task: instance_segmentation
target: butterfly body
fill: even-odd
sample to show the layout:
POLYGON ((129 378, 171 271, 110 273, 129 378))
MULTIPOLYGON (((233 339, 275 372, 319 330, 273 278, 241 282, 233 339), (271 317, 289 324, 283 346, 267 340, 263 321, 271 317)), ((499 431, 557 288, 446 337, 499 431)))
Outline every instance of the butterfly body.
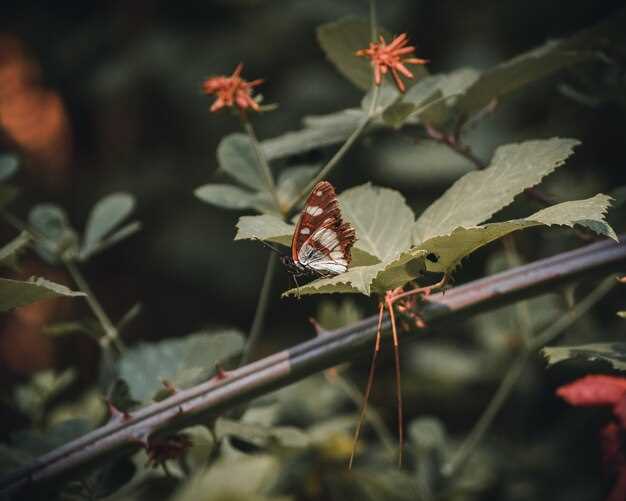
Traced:
POLYGON ((346 271, 351 261, 350 251, 356 239, 355 231, 349 223, 342 220, 336 194, 332 185, 326 181, 321 181, 315 185, 307 199, 294 231, 291 246, 291 255, 282 257, 283 263, 294 276, 309 275, 326 277, 336 275, 346 271))

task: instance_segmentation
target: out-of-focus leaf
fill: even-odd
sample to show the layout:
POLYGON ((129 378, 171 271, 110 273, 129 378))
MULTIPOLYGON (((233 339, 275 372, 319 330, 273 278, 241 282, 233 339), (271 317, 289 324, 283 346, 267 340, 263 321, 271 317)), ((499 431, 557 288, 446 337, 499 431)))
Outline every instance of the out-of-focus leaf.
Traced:
POLYGON ((13 269, 17 268, 17 259, 20 253, 27 247, 31 240, 29 233, 24 231, 9 243, 0 248, 0 266, 13 269))
POLYGON ((233 331, 212 334, 203 332, 176 339, 168 339, 154 343, 141 343, 126 351, 117 364, 119 377, 128 383, 133 399, 146 401, 154 397, 162 388, 163 380, 183 389, 207 378, 214 372, 217 363, 241 351, 244 344, 242 334, 233 331))
POLYGON ((133 398, 131 394, 131 390, 129 385, 123 378, 118 378, 113 383, 107 393, 107 399, 113 406, 121 411, 128 411, 135 407, 141 403, 133 398))
POLYGON ((73 291, 63 285, 52 282, 42 278, 33 278, 28 281, 22 281, 0 278, 0 311, 6 311, 44 299, 63 296, 69 297, 84 296, 85 294, 81 292, 73 291))
POLYGON ((76 379, 76 372, 70 368, 61 373, 57 373, 50 370, 37 373, 27 382, 16 387, 15 396, 16 402, 21 411, 28 415, 35 422, 40 421, 44 414, 47 404, 60 394, 63 391, 76 379))
MULTIPOLYGON (((626 343, 617 343, 597 343, 574 346, 562 346, 546 347, 542 349, 542 353, 546 358, 549 365, 553 365, 564 360, 575 359, 593 362, 601 361, 606 362, 618 370, 626 370, 626 343)), ((626 381, 623 386, 626 388, 626 381)))
POLYGON ((279 201, 282 207, 286 207, 292 202, 311 181, 320 170, 320 166, 306 166, 304 165, 291 167, 283 171, 278 178, 277 187, 279 201))
MULTIPOLYGON (((353 18, 346 18, 319 26, 317 30, 317 41, 329 60, 335 65, 340 73, 360 89, 366 90, 371 86, 373 79, 373 70, 368 58, 355 56, 355 52, 368 47, 371 39, 370 21, 353 18)), ((391 35, 387 32, 378 28, 378 34, 383 35, 387 42, 391 42, 391 35)), ((413 74, 422 75, 424 70, 419 67, 413 74)))
POLYGON ((616 239, 615 231, 604 221, 605 214, 610 204, 610 198, 605 195, 599 194, 589 199, 576 201, 565 202, 543 209, 524 219, 520 219, 499 223, 493 223, 472 227, 457 227, 450 234, 432 237, 415 247, 435 256, 436 261, 428 260, 424 261, 429 272, 446 272, 455 268, 463 258, 481 247, 514 231, 542 225, 550 226, 555 225, 562 225, 572 227, 576 225, 584 226, 601 235, 616 239))
POLYGON ((340 143, 347 139, 365 118, 365 114, 362 110, 354 108, 318 117, 305 117, 305 129, 289 132, 271 139, 265 140, 261 143, 263 152, 268 160, 287 157, 331 145, 340 143))
POLYGON ((61 208, 52 204, 40 204, 32 208, 29 215, 29 221, 32 228, 39 234, 46 238, 35 240, 35 247, 37 251, 45 261, 55 264, 58 260, 59 256, 67 252, 74 254, 78 251, 78 238, 76 233, 70 225, 65 211, 61 208))
POLYGON ((317 310, 316 319, 319 324, 323 329, 332 330, 355 323, 363 318, 363 313, 355 303, 354 301, 348 298, 343 300, 339 303, 327 300, 320 303, 317 310))
POLYGON ((210 469, 198 473, 182 485, 172 498, 172 501, 266 501, 279 500, 286 501, 286 498, 271 497, 266 495, 280 473, 280 465, 276 459, 268 455, 257 455, 249 457, 241 457, 234 460, 222 459, 213 464, 210 469))
POLYGON ((309 445, 309 439, 307 434, 297 428, 289 426, 279 426, 269 427, 256 424, 246 423, 225 418, 220 418, 216 421, 215 428, 215 432, 218 440, 226 436, 232 436, 261 448, 274 447, 303 449, 309 445))
POLYGON ((426 209, 418 219, 414 229, 414 242, 419 243, 436 236, 448 234, 457 227, 465 227, 477 225, 488 219, 499 210, 511 203, 516 195, 540 182, 542 178, 564 163, 565 159, 571 155, 573 148, 580 142, 570 139, 553 138, 546 140, 540 140, 508 145, 498 148, 490 165, 486 170, 471 172, 462 177, 437 200, 426 209))
POLYGON ((4 208, 5 206, 9 204, 18 196, 19 190, 15 187, 10 185, 4 184, 0 184, 0 208, 4 208))
POLYGON ((221 140, 217 150, 217 157, 220 168, 226 173, 246 187, 251 189, 256 192, 268 191, 268 187, 262 173, 255 154, 254 148, 249 137, 241 133, 235 133, 227 136, 221 140))
POLYGON ((500 100, 505 96, 533 82, 543 78, 563 68, 580 63, 593 57, 593 53, 587 48, 581 48, 577 50, 568 47, 561 41, 551 41, 540 47, 529 51, 484 72, 467 91, 457 104, 457 108, 462 114, 470 115, 483 109, 494 99, 500 100))
POLYGON ((617 314, 620 318, 626 318, 626 310, 620 310, 622 311, 618 311, 617 314))
POLYGON ((34 457, 39 456, 57 447, 64 445, 68 442, 89 432, 92 427, 85 419, 72 419, 57 424, 49 428, 44 432, 33 430, 21 430, 16 432, 11 435, 11 441, 14 446, 34 457))
POLYGON ((268 193, 264 192, 250 192, 233 185, 225 184, 206 184, 194 190, 194 194, 200 199, 215 206, 222 208, 238 210, 247 209, 255 209, 260 212, 275 213, 276 209, 268 193))
POLYGON ((96 203, 92 209, 87 222, 81 254, 86 255, 91 253, 111 231, 129 216, 133 212, 135 205, 135 201, 133 196, 127 193, 120 192, 108 195, 96 203))
POLYGON ((383 114, 383 119, 385 123, 396 128, 400 127, 410 118, 414 116, 422 121, 437 125, 442 124, 450 114, 450 110, 459 99, 458 95, 466 90, 478 79, 480 74, 477 70, 470 68, 462 68, 448 74, 429 76, 421 80, 410 89, 391 106, 387 108, 383 114), (445 99, 431 107, 425 105, 441 98, 445 99))
POLYGON ((19 165, 19 160, 17 156, 12 154, 0 154, 0 182, 4 182, 11 178, 17 172, 19 165))

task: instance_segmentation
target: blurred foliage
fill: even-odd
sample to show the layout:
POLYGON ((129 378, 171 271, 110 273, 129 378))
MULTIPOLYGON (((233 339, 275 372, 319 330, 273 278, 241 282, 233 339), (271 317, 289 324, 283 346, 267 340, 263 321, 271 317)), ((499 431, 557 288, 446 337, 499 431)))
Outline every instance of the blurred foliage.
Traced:
MULTIPOLYGON (((3 473, 33 461, 37 456, 107 422, 113 409, 127 411, 220 374, 220 368, 235 366, 256 307, 267 249, 231 239, 257 237, 288 246, 293 226, 281 218, 337 148, 366 119, 373 97, 369 62, 351 55, 370 40, 365 1, 216 2, 203 3, 132 2, 118 5, 68 4, 49 9, 38 2, 8 2, 0 20, 0 205, 4 219, 0 252, 0 310, 7 313, 0 331, 2 437, 0 467, 3 473), (251 117, 277 185, 275 200, 258 167, 257 153, 231 113, 210 114, 200 84, 207 75, 229 73, 238 61, 246 62, 246 75, 264 78, 263 99, 279 108, 251 117), (19 370, 30 358, 46 362, 19 370)), ((626 230, 626 178, 623 133, 626 81, 626 15, 619 2, 445 2, 378 2, 378 22, 387 37, 406 31, 430 65, 415 71, 416 79, 404 95, 385 83, 363 137, 332 171, 344 212, 359 234, 351 277, 300 288, 300 292, 381 292, 429 272, 453 271, 458 284, 580 245, 574 232, 530 227, 566 225, 608 236, 626 230), (538 182, 555 204, 548 208, 520 194, 538 182), (500 243, 485 245, 523 227, 500 243)), ((74 501, 86 499, 196 501, 318 499, 523 500, 602 499, 612 479, 603 477, 596 428, 605 415, 568 409, 554 397, 554 387, 583 373, 624 371, 623 284, 539 355, 532 357, 483 440, 477 443, 461 470, 445 473, 526 342, 566 314, 595 285, 593 280, 483 315, 402 348, 406 427, 405 466, 398 469, 388 437, 396 437, 391 351, 386 337, 370 406, 375 410, 358 445, 354 470, 345 469, 361 397, 352 385, 365 386, 368 359, 363 358, 262 397, 231 414, 214 417, 161 440, 158 459, 142 450, 130 457, 104 461, 66 484, 55 485, 41 498, 74 501)), ((365 296, 281 298, 289 283, 282 272, 271 288, 266 333, 258 353, 269 353, 313 335, 305 320, 314 315, 321 334, 375 312, 375 303, 365 296)))

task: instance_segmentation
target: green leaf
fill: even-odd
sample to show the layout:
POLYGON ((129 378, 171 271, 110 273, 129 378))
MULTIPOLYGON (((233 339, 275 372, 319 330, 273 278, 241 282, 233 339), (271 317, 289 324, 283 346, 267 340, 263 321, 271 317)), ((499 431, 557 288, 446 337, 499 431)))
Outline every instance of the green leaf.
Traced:
POLYGON ((224 457, 212 464, 211 468, 201 471, 182 484, 180 488, 170 500, 175 501, 270 501, 275 500, 288 501, 287 498, 270 497, 265 495, 275 482, 281 471, 281 466, 277 459, 268 455, 256 455, 232 458, 224 457))
POLYGON ((81 255, 89 255, 95 250, 106 236, 117 226, 133 212, 135 205, 135 201, 132 195, 120 192, 108 195, 96 203, 91 212, 87 221, 84 239, 81 251, 81 255))
POLYGON ((65 211, 61 208, 53 204, 39 204, 32 208, 29 214, 29 222, 35 232, 46 238, 35 240, 35 248, 42 258, 47 261, 54 264, 58 261, 59 256, 67 252, 73 254, 77 252, 78 248, 78 238, 76 233, 70 225, 65 211))
POLYGON ((316 320, 321 327, 326 330, 332 330, 356 323, 363 318, 363 313, 353 300, 346 299, 339 303, 328 300, 321 302, 317 309, 316 320))
POLYGON ((465 115, 471 115, 483 109, 494 99, 500 100, 505 96, 533 82, 546 77, 559 70, 580 63, 593 57, 593 52, 586 48, 576 50, 566 46, 562 41, 551 41, 540 47, 526 52, 483 73, 467 91, 457 104, 458 111, 465 115))
POLYGON ((68 297, 85 296, 85 293, 73 291, 62 285, 47 280, 42 278, 32 279, 28 281, 22 281, 0 278, 0 311, 7 311, 17 307, 24 306, 43 299, 65 296, 68 297))
POLYGON ((320 170, 320 166, 308 166, 304 165, 291 167, 283 171, 278 178, 277 186, 278 196, 281 206, 287 207, 307 186, 320 170))
POLYGON ((253 239, 257 239, 275 242, 287 246, 291 246, 292 235, 294 230, 294 226, 288 224, 278 217, 271 215, 261 215, 257 216, 244 216, 240 217, 237 225, 237 233, 234 240, 253 239))
POLYGON ((2 154, 0 157, 0 182, 4 182, 13 176, 17 172, 19 165, 19 160, 17 156, 13 154, 2 154))
POLYGON ((612 367, 618 370, 626 370, 626 343, 597 343, 574 346, 566 346, 546 347, 542 349, 542 353, 546 358, 549 366, 565 360, 576 359, 581 359, 585 361, 594 362, 601 361, 609 363, 612 367))
POLYGON ((225 184, 208 184, 195 189, 194 194, 203 201, 221 208, 238 210, 247 209, 255 209, 260 212, 275 213, 276 209, 268 193, 250 192, 236 186, 225 184))
MULTIPOLYGON (((355 56, 356 51, 369 47, 371 36, 370 25, 369 21, 353 18, 346 18, 319 26, 317 30, 318 43, 328 58, 336 67, 341 74, 362 90, 366 90, 371 86, 373 79, 373 71, 369 58, 355 56)), ((391 37, 388 32, 379 31, 389 43, 391 37)))
POLYGON ((268 188, 260 169, 251 140, 247 135, 239 133, 229 135, 222 139, 217 149, 217 157, 220 168, 226 173, 246 187, 256 191, 267 191, 268 188))
POLYGON ((626 318, 626 310, 622 310, 617 312, 617 316, 619 316, 621 318, 626 318))
POLYGON ((269 160, 287 157, 317 149, 323 147, 340 143, 347 139, 365 118, 365 114, 361 109, 352 108, 331 114, 317 117, 305 117, 305 128, 298 131, 293 131, 262 142, 261 146, 265 156, 269 160))
POLYGON ((31 239, 29 232, 24 231, 10 242, 1 248, 0 249, 0 266, 15 269, 17 266, 17 259, 19 255, 28 245, 31 239))
POLYGON ((414 222, 414 216, 401 194, 395 190, 373 186, 369 183, 347 190, 338 197, 343 216, 353 225, 356 231, 357 241, 355 246, 383 262, 393 259, 409 248, 411 241, 410 233, 414 222))
POLYGON ((610 204, 610 196, 599 194, 591 198, 583 200, 565 202, 543 209, 524 219, 520 219, 499 223, 494 223, 473 227, 457 227, 447 235, 442 235, 430 238, 416 247, 436 256, 436 262, 427 259, 426 264, 428 271, 437 272, 447 272, 455 268, 462 259, 479 248, 514 231, 542 225, 563 225, 571 227, 575 225, 582 225, 601 235, 616 239, 614 231, 604 220, 604 215, 610 204))
MULTIPOLYGON (((432 75, 422 79, 397 100, 393 105, 388 107, 383 114, 383 121, 392 127, 399 128, 413 116, 420 121, 438 125, 443 123, 448 117, 453 107, 459 98, 458 94, 462 93, 478 79, 480 73, 476 70, 469 68, 462 68, 448 74, 432 75), (434 104, 433 101, 446 97, 445 101, 434 104), (426 106, 431 102, 433 106, 426 106)), ((411 120, 412 124, 418 120, 411 120)))
POLYGON ((176 339, 168 339, 154 343, 141 343, 126 351, 117 364, 119 377, 128 383, 133 398, 144 402, 155 396, 162 388, 163 380, 183 389, 207 378, 214 372, 217 363, 240 352, 244 344, 243 337, 237 332, 232 331, 215 334, 203 332, 176 339))
POLYGON ((437 200, 426 209, 418 219, 414 229, 414 242, 418 243, 439 235, 444 235, 459 227, 474 226, 488 219, 495 213, 512 202, 516 195, 540 182, 542 178, 564 163, 565 159, 571 155, 573 148, 580 142, 572 139, 553 138, 546 140, 539 140, 503 146, 497 149, 489 167, 481 171, 470 172, 460 179, 437 200))
POLYGON ((293 426, 264 426, 254 423, 247 423, 224 418, 218 418, 215 425, 215 434, 219 440, 227 436, 235 437, 258 447, 304 448, 309 445, 309 438, 306 433, 293 426))

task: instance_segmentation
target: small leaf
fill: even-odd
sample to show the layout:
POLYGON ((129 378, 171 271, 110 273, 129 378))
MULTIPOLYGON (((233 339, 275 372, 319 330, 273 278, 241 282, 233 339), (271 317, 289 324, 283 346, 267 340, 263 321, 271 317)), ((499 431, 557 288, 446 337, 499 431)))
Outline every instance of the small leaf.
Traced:
POLYGON ((243 337, 237 332, 226 332, 215 334, 202 332, 177 339, 168 339, 154 343, 141 343, 126 351, 118 363, 118 376, 128 383, 133 398, 144 402, 155 396, 162 387, 162 381, 165 380, 180 388, 184 388, 208 378, 214 371, 217 363, 241 351, 243 344, 243 337))
POLYGON ((615 313, 621 318, 626 318, 626 310, 622 310, 615 313))
POLYGON ((39 204, 32 208, 29 215, 29 223, 36 232, 46 238, 35 240, 35 248, 42 258, 48 262, 53 263, 57 262, 59 256, 67 252, 72 253, 76 253, 78 249, 78 239, 76 233, 70 225, 65 211, 61 208, 52 204, 39 204))
POLYGON ((546 358, 549 365, 553 365, 562 361, 573 359, 581 360, 591 362, 595 362, 599 361, 606 362, 616 369, 622 371, 626 370, 626 343, 595 343, 586 345, 570 346, 562 346, 546 347, 542 349, 542 353, 546 358))
POLYGON ((268 187, 260 169, 251 140, 247 135, 239 133, 229 135, 222 139, 217 149, 217 155, 219 166, 223 171, 246 187, 256 191, 267 191, 268 187))
POLYGON ((43 299, 65 296, 68 297, 85 296, 85 293, 73 291, 62 285, 47 280, 42 278, 32 279, 29 281, 20 281, 0 278, 0 311, 7 311, 17 307, 24 306, 43 299))
POLYGON ((19 255, 28 245, 31 239, 29 232, 24 231, 10 242, 1 248, 0 249, 0 266, 15 269, 17 266, 17 259, 19 255))
POLYGON ((135 203, 133 196, 127 193, 112 193, 98 201, 92 210, 87 221, 83 245, 80 253, 85 255, 90 254, 107 235, 134 211, 135 203))
MULTIPOLYGON (((326 56, 337 68, 342 75, 362 90, 366 90, 371 86, 373 79, 373 70, 368 58, 355 56, 356 51, 369 47, 371 39, 370 21, 353 18, 346 18, 319 26, 317 30, 317 40, 326 56)), ((379 29, 378 33, 383 35, 388 42, 392 38, 388 33, 379 29)))
POLYGON ((319 117, 305 117, 306 128, 298 131, 293 131, 262 142, 261 146, 266 158, 270 160, 292 156, 320 148, 340 143, 349 137, 365 118, 365 113, 359 109, 354 108, 319 117))
POLYGON ((17 172, 19 165, 19 160, 17 156, 12 154, 2 154, 0 157, 0 182, 4 182, 11 178, 17 172))
POLYGON ((97 254, 107 249, 128 238, 141 230, 142 226, 140 222, 136 221, 133 221, 121 227, 98 243, 95 247, 88 249, 83 249, 79 255, 80 260, 85 261, 97 254))
POLYGON ((207 184, 196 189, 194 193, 199 199, 216 206, 222 208, 238 210, 245 209, 255 209, 260 212, 275 213, 276 209, 273 205, 271 198, 268 193, 250 192, 235 186, 227 184, 207 184))
POLYGON ((437 200, 426 209, 418 219, 414 231, 414 242, 419 243, 436 236, 446 234, 458 227, 473 226, 487 220, 498 211, 512 202, 516 196, 524 190, 537 184, 547 175, 564 163, 565 159, 571 155, 573 148, 580 142, 570 139, 553 138, 548 140, 540 140, 508 145, 498 148, 489 167, 481 171, 470 172, 460 179, 437 200))

